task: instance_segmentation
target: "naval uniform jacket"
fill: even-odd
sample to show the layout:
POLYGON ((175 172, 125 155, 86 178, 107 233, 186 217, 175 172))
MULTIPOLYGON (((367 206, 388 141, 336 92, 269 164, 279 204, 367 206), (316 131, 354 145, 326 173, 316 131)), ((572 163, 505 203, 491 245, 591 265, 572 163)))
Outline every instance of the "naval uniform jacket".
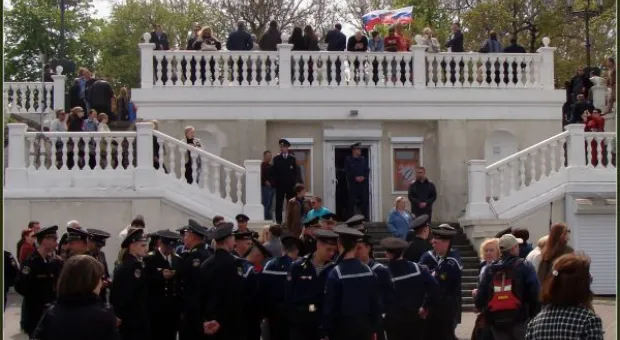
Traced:
POLYGON ((413 237, 408 247, 405 251, 403 257, 407 260, 413 262, 419 262, 423 254, 428 252, 432 250, 432 247, 429 241, 421 238, 417 236, 413 236, 413 237))
POLYGON ((327 262, 318 275, 315 267, 312 262, 313 252, 293 262, 289 273, 287 277, 286 288, 286 305, 291 323, 291 327, 316 329, 319 325, 323 306, 325 289, 325 283, 328 275, 334 266, 332 262, 327 262))
POLYGON ((116 315, 121 321, 119 328, 119 332, 123 340, 143 340, 151 339, 149 335, 149 324, 147 303, 148 295, 148 282, 144 262, 128 252, 126 252, 114 272, 114 279, 112 283, 110 298, 110 302, 116 315))
POLYGON ((239 275, 238 264, 234 256, 227 251, 222 249, 216 249, 214 255, 208 259, 200 266, 201 282, 200 286, 201 290, 199 304, 202 308, 201 313, 201 322, 216 321, 220 324, 220 328, 214 336, 208 337, 208 339, 229 340, 233 340, 244 339, 245 332, 243 308, 243 297, 241 293, 243 288, 243 282, 242 275, 239 275))
POLYGON ((145 268, 148 276, 149 296, 149 311, 151 314, 165 312, 178 311, 180 307, 180 288, 178 276, 178 272, 170 279, 165 279, 163 275, 163 270, 166 269, 177 272, 179 268, 182 260, 180 256, 175 253, 170 254, 170 263, 157 248, 156 250, 152 251, 144 258, 145 268))
POLYGON ((451 249, 445 257, 440 257, 432 251, 423 254, 420 260, 420 264, 426 266, 438 283, 440 292, 436 307, 446 318, 450 317, 457 323, 461 323, 461 300, 462 296, 461 290, 462 268, 460 257, 451 249))
MULTIPOLYGON (((105 282, 105 280, 110 280, 110 276, 107 262, 105 254, 103 251, 101 251, 97 253, 91 252, 88 254, 90 255, 96 259, 103 265, 104 269, 104 274, 102 278, 105 282)), ((107 298, 108 288, 104 288, 102 287, 99 295, 101 299, 104 304, 107 302, 107 298)))
POLYGON ((24 320, 24 329, 30 336, 35 329, 48 304, 50 304, 56 300, 56 283, 62 267, 62 262, 55 258, 43 258, 39 252, 35 250, 23 263, 20 271, 16 278, 15 287, 16 292, 24 297, 23 302, 25 310, 24 320))
POLYGON ((197 298, 201 291, 200 283, 201 281, 200 266, 209 256, 209 252, 205 249, 205 245, 201 243, 184 253, 177 272, 180 286, 180 290, 183 318, 194 318, 198 319, 200 310, 199 302, 197 298))
POLYGON ((281 154, 274 156, 271 169, 272 186, 281 190, 292 190, 296 183, 302 183, 300 173, 294 156, 289 152, 285 159, 281 154))

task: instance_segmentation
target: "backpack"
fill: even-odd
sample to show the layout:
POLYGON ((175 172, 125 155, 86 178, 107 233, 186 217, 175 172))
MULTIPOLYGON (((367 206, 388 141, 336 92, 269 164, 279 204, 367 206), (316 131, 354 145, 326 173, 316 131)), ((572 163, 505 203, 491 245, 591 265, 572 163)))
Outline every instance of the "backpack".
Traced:
POLYGON ((492 291, 487 306, 487 322, 497 328, 507 328, 515 324, 520 316, 520 310, 523 304, 521 300, 521 296, 519 284, 515 278, 514 274, 517 267, 523 263, 523 259, 518 259, 513 262, 512 267, 499 271, 492 272, 492 282, 491 287, 492 291))

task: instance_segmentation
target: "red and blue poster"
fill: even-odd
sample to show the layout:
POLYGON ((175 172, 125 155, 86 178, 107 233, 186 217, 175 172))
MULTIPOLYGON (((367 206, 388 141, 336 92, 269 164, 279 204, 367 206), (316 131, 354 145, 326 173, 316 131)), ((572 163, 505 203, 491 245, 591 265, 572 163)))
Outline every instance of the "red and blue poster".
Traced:
POLYGON ((412 22, 413 18, 413 7, 412 6, 393 10, 379 10, 373 11, 362 16, 362 20, 366 31, 372 31, 375 26, 381 24, 387 25, 402 24, 408 24, 412 22))

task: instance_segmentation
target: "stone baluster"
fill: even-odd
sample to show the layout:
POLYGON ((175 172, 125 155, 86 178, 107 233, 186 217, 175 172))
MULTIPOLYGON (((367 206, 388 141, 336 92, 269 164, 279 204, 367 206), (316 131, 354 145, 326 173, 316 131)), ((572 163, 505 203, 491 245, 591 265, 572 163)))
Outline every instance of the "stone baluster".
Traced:
POLYGON ((244 160, 245 174, 245 203, 243 211, 252 220, 256 220, 260 221, 264 220, 264 210, 261 199, 261 183, 260 174, 261 160, 244 160))
POLYGON ((214 169, 213 171, 214 179, 213 177, 214 192, 217 197, 220 198, 222 197, 221 190, 220 174, 221 170, 220 171, 220 166, 221 165, 216 162, 212 162, 212 165, 214 169))
POLYGON ((228 167, 224 167, 225 179, 225 188, 224 199, 232 202, 231 191, 231 183, 232 181, 231 176, 232 170, 228 167))
POLYGON ((5 184, 6 188, 14 189, 27 188, 28 184, 26 164, 26 142, 25 137, 27 126, 21 123, 7 123, 9 138, 9 150, 8 165, 5 171, 6 177, 5 184))
MULTIPOLYGON (((466 208, 466 216, 470 219, 489 219, 495 217, 491 210, 489 204, 486 200, 486 178, 487 174, 486 167, 486 160, 470 160, 468 163, 468 202, 466 208)), ((260 186, 256 190, 260 191, 260 186)), ((490 186, 494 186, 491 183, 490 186)))
MULTIPOLYGON (((149 188, 155 186, 157 180, 155 170, 153 166, 153 131, 154 125, 150 122, 136 122, 137 142, 137 159, 134 179, 136 188, 144 187, 149 188)), ((131 150, 132 144, 129 140, 130 144, 128 150, 131 158, 133 151, 131 150)), ((119 149, 119 165, 120 167, 121 155, 120 157, 121 152, 119 149)), ((130 162, 128 169, 133 165, 130 162)))
POLYGON ((236 203, 239 205, 243 205, 242 196, 243 192, 243 188, 242 186, 243 184, 242 179, 243 181, 244 172, 240 171, 235 171, 236 183, 236 193, 237 199, 236 203))

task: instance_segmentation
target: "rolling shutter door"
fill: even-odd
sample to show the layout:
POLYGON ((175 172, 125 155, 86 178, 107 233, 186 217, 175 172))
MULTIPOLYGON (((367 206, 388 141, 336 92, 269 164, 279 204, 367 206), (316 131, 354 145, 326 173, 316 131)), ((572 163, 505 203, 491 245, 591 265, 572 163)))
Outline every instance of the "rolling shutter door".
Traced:
POLYGON ((595 295, 616 295, 616 225, 615 216, 611 214, 577 214, 578 228, 575 242, 576 250, 581 251, 591 258, 591 266, 590 270, 593 280, 591 288, 595 295))

